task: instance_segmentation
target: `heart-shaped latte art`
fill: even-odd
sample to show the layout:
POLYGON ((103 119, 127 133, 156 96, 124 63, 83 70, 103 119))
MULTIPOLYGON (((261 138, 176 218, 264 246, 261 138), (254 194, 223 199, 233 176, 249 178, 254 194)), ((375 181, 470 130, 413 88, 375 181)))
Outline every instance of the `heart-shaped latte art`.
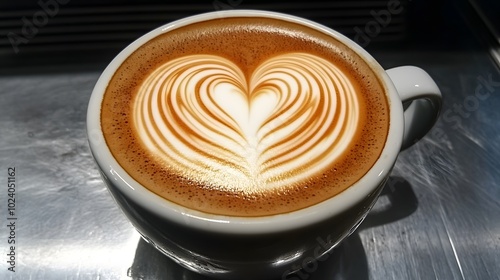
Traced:
POLYGON ((133 119, 139 137, 147 148, 170 169, 185 177, 218 189, 242 192, 250 194, 288 186, 321 173, 333 163, 348 147, 357 130, 359 115, 359 102, 352 82, 341 69, 323 58, 308 53, 290 53, 270 58, 261 64, 247 80, 241 69, 234 63, 222 57, 211 55, 190 55, 167 62, 149 74, 140 87, 134 101, 133 119))

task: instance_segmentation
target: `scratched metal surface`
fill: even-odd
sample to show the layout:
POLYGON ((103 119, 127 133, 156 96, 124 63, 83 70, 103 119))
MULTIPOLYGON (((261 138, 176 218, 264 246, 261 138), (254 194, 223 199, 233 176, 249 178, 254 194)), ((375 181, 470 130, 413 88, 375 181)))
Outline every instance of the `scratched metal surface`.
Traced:
MULTIPOLYGON (((433 130, 421 141, 400 155, 390 180, 377 204, 360 228, 324 261, 292 279, 499 279, 500 267, 500 73, 486 51, 477 45, 468 44, 445 51, 437 47, 410 48, 404 51, 373 50, 373 54, 387 68, 398 65, 413 64, 426 69, 440 86, 444 99, 443 114, 433 130)), ((0 267, 0 279, 176 279, 198 280, 207 279, 181 268, 159 253, 140 238, 112 200, 100 178, 89 151, 85 133, 85 115, 89 96, 101 70, 64 73, 53 72, 29 74, 20 73, 0 76, 0 267), (9 235, 7 227, 7 171, 8 167, 16 167, 16 253, 15 273, 8 271, 9 235)))

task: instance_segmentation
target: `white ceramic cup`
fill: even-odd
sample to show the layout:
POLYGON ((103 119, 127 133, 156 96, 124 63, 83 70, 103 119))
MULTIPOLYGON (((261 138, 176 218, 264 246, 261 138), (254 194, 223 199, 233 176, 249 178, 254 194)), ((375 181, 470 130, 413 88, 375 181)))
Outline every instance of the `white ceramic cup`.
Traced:
POLYGON ((205 274, 227 279, 288 279, 290 273, 318 259, 324 259, 326 254, 356 229, 378 197, 401 149, 409 146, 425 135, 437 119, 441 106, 441 96, 439 88, 426 72, 419 68, 411 66, 398 67, 386 71, 364 50, 354 42, 332 29, 308 20, 289 15, 271 12, 248 10, 235 10, 196 15, 167 24, 152 31, 139 38, 118 54, 103 72, 94 88, 88 108, 87 127, 90 148, 104 180, 115 200, 144 238, 162 252, 184 267, 205 274), (390 125, 386 144, 379 158, 366 175, 343 192, 321 203, 291 213, 262 217, 230 217, 199 212, 170 202, 152 193, 128 175, 113 157, 104 140, 100 124, 100 114, 102 98, 110 78, 121 64, 133 51, 156 36, 193 23, 224 17, 266 17, 293 22, 318 30, 335 38, 351 48, 370 65, 383 84, 390 104, 390 125), (403 103, 410 104, 403 111, 403 103))

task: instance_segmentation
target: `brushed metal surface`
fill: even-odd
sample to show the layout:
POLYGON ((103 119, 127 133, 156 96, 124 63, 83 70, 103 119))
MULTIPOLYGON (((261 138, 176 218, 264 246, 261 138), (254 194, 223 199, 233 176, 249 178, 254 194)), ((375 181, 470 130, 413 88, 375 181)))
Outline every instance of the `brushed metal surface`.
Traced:
MULTIPOLYGON (((397 279, 500 279, 500 82, 500 72, 486 52, 475 47, 466 46, 452 51, 444 51, 423 49, 410 51, 373 51, 373 55, 387 68, 399 65, 415 65, 427 70, 441 88, 445 100, 441 117, 433 129, 425 138, 401 154, 383 194, 361 227, 326 259, 306 268, 300 273, 283 279, 397 279)), ((182 269, 142 240, 113 201, 100 178, 88 148, 85 131, 85 117, 88 99, 100 71, 66 73, 24 74, 0 76, 0 248, 0 279, 181 279, 196 280, 209 279, 182 269), (15 273, 8 270, 9 236, 7 198, 8 167, 15 167, 16 192, 15 273)))

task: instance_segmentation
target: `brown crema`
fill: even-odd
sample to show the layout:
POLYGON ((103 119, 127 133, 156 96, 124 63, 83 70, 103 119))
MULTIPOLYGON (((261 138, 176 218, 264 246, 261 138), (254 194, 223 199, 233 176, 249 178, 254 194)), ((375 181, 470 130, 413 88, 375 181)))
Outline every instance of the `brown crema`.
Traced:
MULTIPOLYGON (((170 201, 188 208, 214 214, 253 217, 287 213, 317 204, 340 193, 363 177, 378 159, 385 144, 389 126, 389 107, 384 88, 369 65, 347 46, 326 34, 298 24, 274 19, 255 17, 217 19, 192 24, 172 30, 154 38, 139 48, 124 61, 114 74, 107 87, 101 107, 101 125, 107 145, 118 163, 139 183, 154 193, 170 201), (218 187, 216 179, 210 184, 211 177, 198 178, 188 171, 180 172, 178 167, 158 156, 142 142, 133 118, 134 100, 140 87, 153 71, 173 60, 191 55, 212 55, 225 58, 238 66, 248 81, 260 65, 271 58, 290 53, 306 53, 325 59, 337 67, 349 80, 356 92, 359 105, 359 112, 357 128, 347 148, 331 162, 326 163, 323 168, 307 178, 295 181, 283 187, 268 189, 258 192, 247 192, 229 187, 218 187)), ((286 178, 292 174, 284 172, 272 178, 286 178)), ((307 171, 311 164, 305 160, 302 167, 307 171)), ((207 149, 201 144, 196 148, 202 151, 207 149)), ((182 130, 174 132, 183 134, 182 130)), ((217 176, 225 176, 219 172, 217 176)))

